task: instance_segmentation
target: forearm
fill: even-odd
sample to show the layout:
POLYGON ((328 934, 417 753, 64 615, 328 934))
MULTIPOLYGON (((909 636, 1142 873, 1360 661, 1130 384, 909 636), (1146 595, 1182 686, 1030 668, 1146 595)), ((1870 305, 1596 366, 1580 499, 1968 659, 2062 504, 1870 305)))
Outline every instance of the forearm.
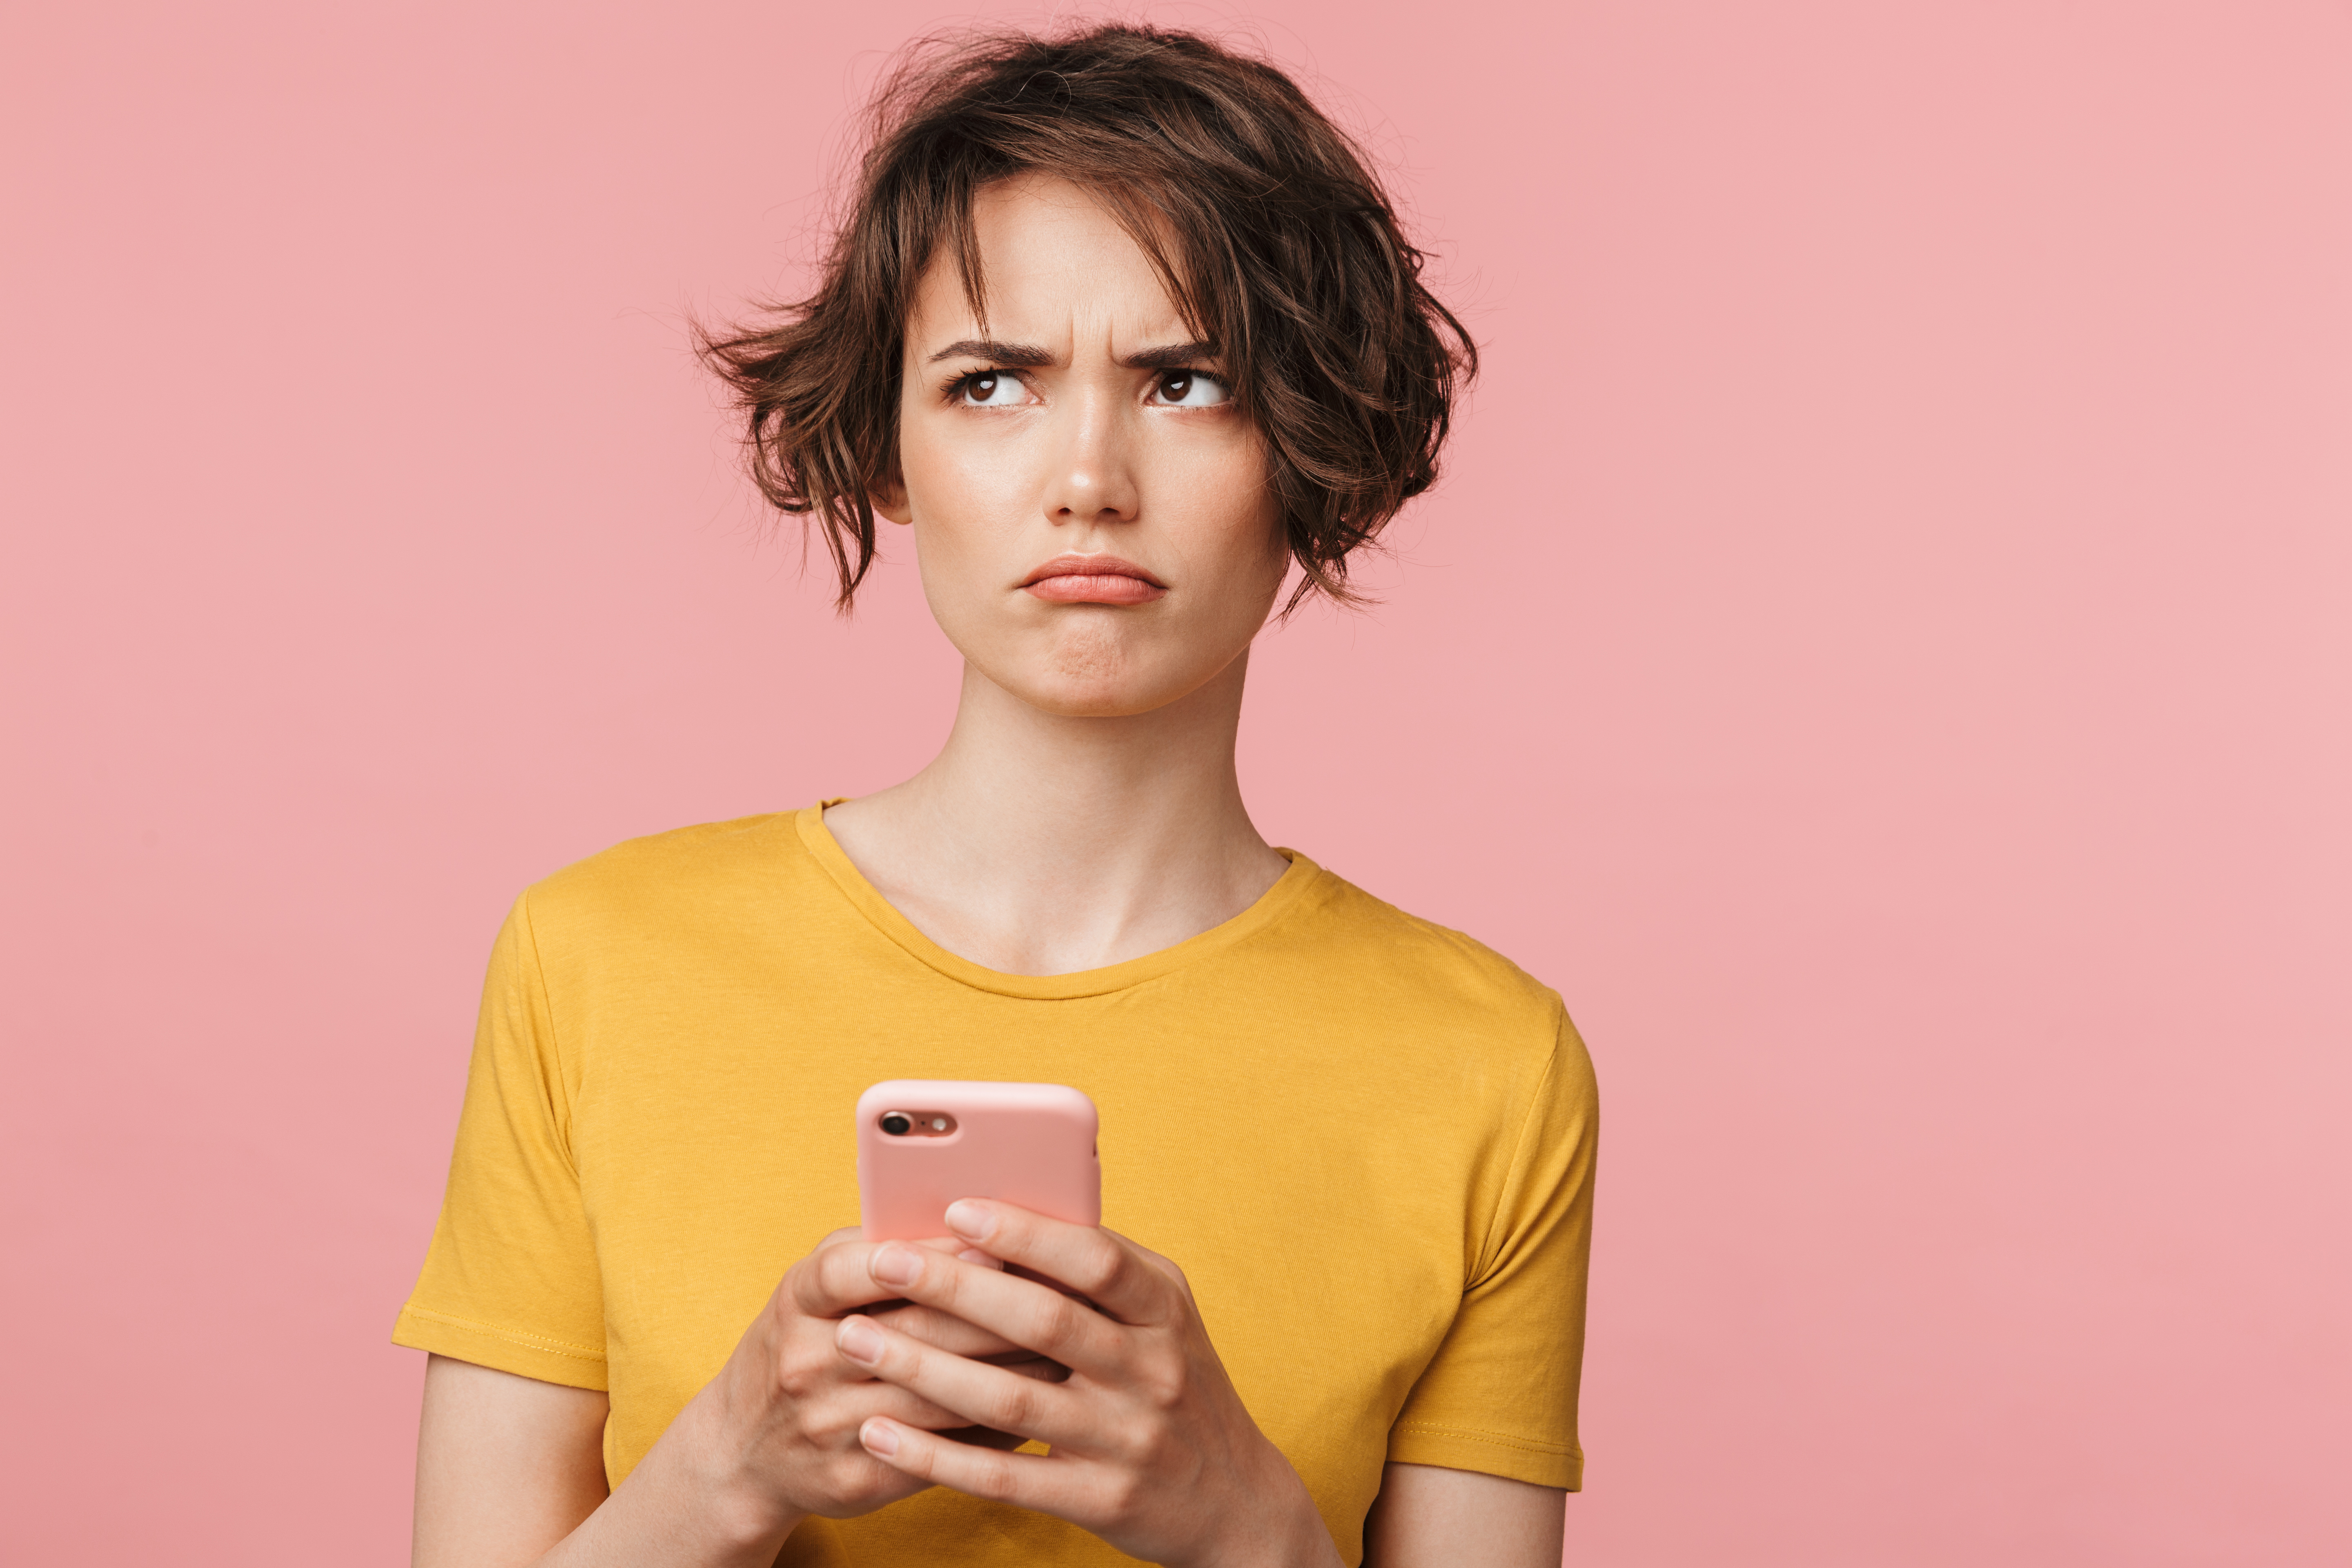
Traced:
POLYGON ((1253 1506, 1248 1510, 1198 1568, 1345 1568, 1327 1525, 1301 1478, 1281 1451, 1267 1441, 1261 1451, 1259 1479, 1253 1487, 1253 1506))
MULTIPOLYGON (((835 1341, 844 1315, 898 1298, 868 1269, 871 1247, 845 1228, 791 1269, 717 1375, 689 1402, 619 1486, 607 1493, 602 1443, 612 1408, 605 1392, 552 1384, 436 1355, 428 1361, 418 1453, 414 1568, 769 1568, 789 1536, 812 1514, 847 1520, 922 1489, 922 1486, 861 1448, 856 1434, 871 1416, 945 1427, 961 1425, 937 1405, 866 1375, 843 1356, 835 1341)), ((930 1308, 903 1307, 886 1314, 907 1333, 947 1357, 1001 1355, 1013 1343, 930 1308)))
POLYGON ((1344 1568, 1343 1561, 1321 1515, 1300 1485, 1297 1495, 1246 1534, 1245 1539, 1205 1563, 1202 1568, 1344 1568))
POLYGON ((692 1401, 618 1489, 565 1539, 538 1560, 533 1568, 770 1568, 787 1538, 805 1516, 783 1511, 746 1487, 716 1458, 725 1447, 714 1439, 714 1415, 707 1395, 692 1401))

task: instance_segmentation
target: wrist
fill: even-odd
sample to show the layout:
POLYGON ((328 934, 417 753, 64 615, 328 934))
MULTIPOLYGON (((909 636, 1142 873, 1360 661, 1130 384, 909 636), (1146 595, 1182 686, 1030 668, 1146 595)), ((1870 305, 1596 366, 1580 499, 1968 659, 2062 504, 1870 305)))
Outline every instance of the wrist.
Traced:
POLYGON ((754 1446, 734 1432, 714 1383, 682 1411, 646 1458, 667 1458, 668 1481, 702 1525, 712 1542, 765 1565, 807 1515, 779 1495, 772 1479, 746 1461, 754 1446), (675 1440, 673 1452, 664 1457, 660 1450, 675 1440))
POLYGON ((1231 1525, 1199 1561, 1195 1568, 1342 1568, 1342 1562, 1326 1524, 1301 1479, 1286 1458, 1268 1442, 1262 1480, 1254 1489, 1254 1506, 1230 1511, 1231 1525))

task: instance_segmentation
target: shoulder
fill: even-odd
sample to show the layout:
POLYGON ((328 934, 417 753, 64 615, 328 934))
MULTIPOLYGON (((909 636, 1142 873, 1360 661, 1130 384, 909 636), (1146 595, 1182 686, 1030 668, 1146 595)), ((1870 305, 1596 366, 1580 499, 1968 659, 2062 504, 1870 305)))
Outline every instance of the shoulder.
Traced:
POLYGON ((1409 913, 1325 870, 1284 957, 1284 977, 1301 994, 1289 1016, 1306 1022, 1284 1041, 1286 1057, 1309 1058, 1320 1080, 1360 1086, 1370 1101, 1406 1120, 1413 1146, 1439 1151, 1449 1135, 1471 1141, 1462 1169, 1496 1194, 1514 1161, 1541 1151, 1564 1159, 1587 1145, 1597 1121, 1598 1093, 1591 1060, 1559 993, 1499 952, 1461 931, 1409 913))
POLYGON ((1508 958, 1460 931, 1412 915, 1323 868, 1312 907, 1297 935, 1317 949, 1316 968, 1325 976, 1327 992, 1351 997, 1351 1010, 1379 1010, 1416 1032, 1549 1058, 1564 1040, 1582 1051, 1559 994, 1508 958))
POLYGON ((1364 964, 1389 969, 1417 985, 1457 994, 1467 1002, 1549 1015, 1562 1005, 1557 994, 1509 959, 1465 933, 1411 914, 1323 868, 1314 921, 1320 935, 1337 939, 1364 964))
POLYGON ((517 910, 541 942, 566 946, 639 931, 679 935, 714 918, 724 921, 751 904, 771 903, 803 857, 792 814, 780 812, 694 826, 625 841, 556 871, 523 890, 517 910))

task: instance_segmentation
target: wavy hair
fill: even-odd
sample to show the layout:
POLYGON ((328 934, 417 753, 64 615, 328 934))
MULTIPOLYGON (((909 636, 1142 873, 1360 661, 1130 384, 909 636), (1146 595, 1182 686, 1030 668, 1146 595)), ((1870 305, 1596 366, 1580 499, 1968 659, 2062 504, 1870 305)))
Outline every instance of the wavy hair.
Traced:
POLYGON ((1368 158, 1280 70, 1189 32, 1111 24, 1045 37, 1014 33, 918 43, 898 60, 871 102, 854 192, 835 229, 812 295, 770 308, 765 320, 698 335, 703 357, 730 385, 745 421, 748 466, 763 497, 779 510, 821 524, 846 612, 877 552, 871 490, 895 474, 904 333, 919 283, 936 257, 951 257, 973 309, 984 317, 984 280, 971 214, 974 194, 991 183, 1030 171, 1067 179, 1098 198, 1144 251, 1191 329, 1220 353, 1240 412, 1262 432, 1289 552, 1302 574, 1285 613, 1313 591, 1352 604, 1349 560, 1434 479, 1456 393, 1476 372, 1476 348, 1460 321, 1423 284, 1423 254, 1410 243, 1368 158))

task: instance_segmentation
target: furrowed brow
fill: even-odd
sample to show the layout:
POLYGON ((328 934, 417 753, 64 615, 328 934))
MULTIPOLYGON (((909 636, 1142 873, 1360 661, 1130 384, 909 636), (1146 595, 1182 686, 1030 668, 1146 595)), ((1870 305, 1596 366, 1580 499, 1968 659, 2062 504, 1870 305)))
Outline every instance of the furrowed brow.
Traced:
POLYGON ((1142 350, 1121 360, 1122 366, 1133 369, 1169 369, 1188 367, 1216 357, 1217 352, 1213 344, 1201 340, 1142 350))
POLYGON ((962 340, 950 344, 930 356, 929 363, 936 363, 951 358, 971 357, 1006 366, 1034 368, 1051 367, 1055 358, 1049 351, 1036 346, 986 340, 962 340))

